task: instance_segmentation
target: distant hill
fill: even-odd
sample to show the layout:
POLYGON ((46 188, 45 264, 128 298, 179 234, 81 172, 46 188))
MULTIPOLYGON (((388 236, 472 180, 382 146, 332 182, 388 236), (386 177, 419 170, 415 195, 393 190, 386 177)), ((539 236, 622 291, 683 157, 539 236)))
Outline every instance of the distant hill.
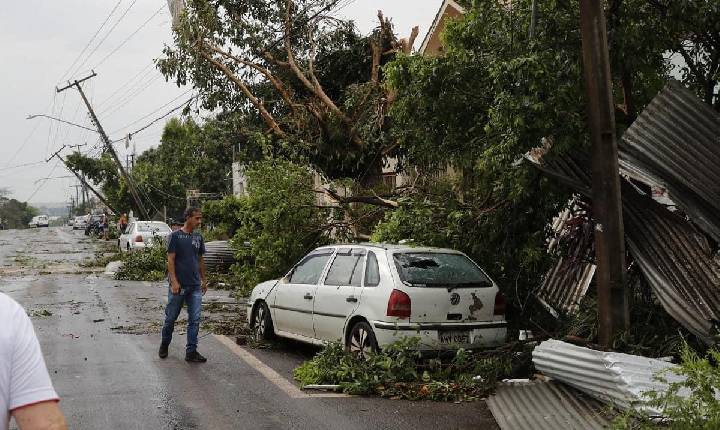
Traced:
POLYGON ((30 205, 37 209, 39 214, 44 214, 50 216, 67 216, 68 212, 67 203, 36 203, 30 205))

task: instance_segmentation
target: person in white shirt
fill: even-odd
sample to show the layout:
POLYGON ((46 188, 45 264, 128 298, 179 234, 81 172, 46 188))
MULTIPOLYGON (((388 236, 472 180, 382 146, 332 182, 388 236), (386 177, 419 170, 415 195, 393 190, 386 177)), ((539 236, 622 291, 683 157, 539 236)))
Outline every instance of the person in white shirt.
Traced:
POLYGON ((4 294, 0 293, 0 430, 7 430, 12 416, 20 430, 67 430, 64 416, 58 405, 59 398, 52 385, 32 323, 23 308, 16 302, 4 294))

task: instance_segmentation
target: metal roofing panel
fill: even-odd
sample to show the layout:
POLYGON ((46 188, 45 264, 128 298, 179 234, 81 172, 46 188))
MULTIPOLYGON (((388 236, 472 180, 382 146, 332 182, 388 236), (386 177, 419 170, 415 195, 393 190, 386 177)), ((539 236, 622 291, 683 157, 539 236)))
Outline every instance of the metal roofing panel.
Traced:
POLYGON ((720 241, 720 149, 720 115, 676 81, 670 81, 662 91, 656 96, 624 134, 619 148, 620 166, 633 176, 650 178, 668 189, 672 198, 693 221, 716 240, 720 241))
POLYGON ((566 386, 552 382, 529 381, 522 383, 501 384, 497 389, 495 394, 487 399, 487 403, 500 428, 504 430, 549 430, 566 429, 573 430, 602 429, 608 427, 610 423, 608 417, 604 415, 604 405, 566 386))
MULTIPOLYGON (((677 366, 660 360, 626 354, 598 351, 551 339, 538 345, 533 352, 533 362, 537 370, 554 379, 567 384, 597 399, 608 402, 623 409, 634 408, 652 415, 660 415, 661 411, 648 405, 643 393, 650 391, 662 392, 666 390, 668 385, 655 379, 658 373, 677 366)), ((682 378, 667 371, 664 375, 669 382, 680 382, 682 378)))

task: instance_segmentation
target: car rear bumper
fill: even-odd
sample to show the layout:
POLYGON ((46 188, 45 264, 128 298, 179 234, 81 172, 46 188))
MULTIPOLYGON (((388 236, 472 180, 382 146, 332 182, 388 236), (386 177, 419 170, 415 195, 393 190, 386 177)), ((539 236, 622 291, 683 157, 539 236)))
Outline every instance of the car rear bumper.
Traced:
POLYGON ((507 321, 497 321, 478 322, 468 323, 401 323, 376 321, 372 323, 378 344, 381 348, 405 337, 420 337, 420 350, 449 350, 461 348, 484 348, 497 346, 505 343, 507 334, 507 321), (451 331, 469 333, 470 343, 465 343, 440 344, 440 333, 451 331))

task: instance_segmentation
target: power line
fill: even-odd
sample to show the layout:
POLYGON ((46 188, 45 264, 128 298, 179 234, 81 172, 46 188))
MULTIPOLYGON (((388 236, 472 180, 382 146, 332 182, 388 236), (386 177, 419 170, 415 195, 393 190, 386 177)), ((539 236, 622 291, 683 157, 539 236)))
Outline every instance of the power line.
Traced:
MULTIPOLYGON (((126 129, 138 123, 151 116, 159 111, 163 109, 178 99, 184 96, 188 93, 192 91, 192 89, 188 89, 188 90, 177 96, 168 102, 158 108, 135 121, 120 128, 110 133, 113 134, 126 129)), ((192 97, 182 104, 164 115, 164 116, 157 119, 154 122, 159 120, 180 108, 197 96, 197 95, 192 97)), ((143 128, 144 129, 153 123, 151 123, 143 128)), ((140 132, 139 130, 134 133, 140 132)))
MULTIPOLYGON (((28 202, 33 198, 42 187, 47 183, 49 178, 47 178, 40 184, 39 184, 30 196, 24 201, 28 202)), ((56 161, 48 176, 52 176, 52 175, 56 169, 60 161, 56 161)))
POLYGON ((153 62, 147 65, 137 73, 134 76, 124 83, 114 91, 109 96, 95 106, 99 107, 103 105, 109 101, 117 94, 142 74, 147 71, 149 67, 154 66, 153 62))
POLYGON ((80 65, 75 70, 73 74, 74 75, 82 68, 109 36, 114 30, 117 26, 124 18, 130 10, 133 7, 137 0, 133 0, 132 2, 119 18, 109 30, 102 39, 80 65))
POLYGON ((119 45, 112 51, 103 58, 95 67, 98 68, 110 57, 114 54, 121 48, 136 34, 141 30, 166 7, 163 4, 153 15, 144 22, 119 45))
POLYGON ((107 107, 98 113, 106 117, 112 114, 128 104, 128 103, 134 99, 149 88, 163 76, 161 75, 156 75, 151 79, 147 81, 142 83, 142 87, 139 86, 131 90, 119 100, 116 104, 112 104, 107 107))
POLYGON ((92 37, 85 46, 81 52, 76 58, 68 69, 63 74, 60 79, 62 81, 66 76, 73 68, 82 56, 104 27, 122 2, 122 0, 119 0, 113 8, 105 19, 92 37))

